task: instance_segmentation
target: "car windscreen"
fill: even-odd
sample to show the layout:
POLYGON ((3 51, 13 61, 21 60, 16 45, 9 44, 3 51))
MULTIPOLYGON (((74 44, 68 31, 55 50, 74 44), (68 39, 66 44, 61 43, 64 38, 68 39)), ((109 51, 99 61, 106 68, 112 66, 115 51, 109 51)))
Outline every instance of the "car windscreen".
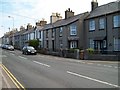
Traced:
POLYGON ((27 49, 32 50, 34 50, 34 47, 27 47, 27 49))

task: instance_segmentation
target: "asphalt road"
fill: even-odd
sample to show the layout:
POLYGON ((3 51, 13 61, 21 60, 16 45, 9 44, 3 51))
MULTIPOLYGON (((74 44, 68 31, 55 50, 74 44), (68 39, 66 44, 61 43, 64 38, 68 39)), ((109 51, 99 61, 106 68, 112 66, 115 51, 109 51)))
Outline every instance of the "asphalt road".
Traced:
POLYGON ((15 50, 16 51, 11 51, 3 50, 2 53, 2 62, 10 71, 18 80, 25 88, 117 88, 120 86, 118 82, 119 80, 118 75, 119 77, 119 70, 120 68, 118 62, 103 61, 79 60, 65 58, 57 57, 46 55, 21 55, 23 54, 19 51, 15 50))

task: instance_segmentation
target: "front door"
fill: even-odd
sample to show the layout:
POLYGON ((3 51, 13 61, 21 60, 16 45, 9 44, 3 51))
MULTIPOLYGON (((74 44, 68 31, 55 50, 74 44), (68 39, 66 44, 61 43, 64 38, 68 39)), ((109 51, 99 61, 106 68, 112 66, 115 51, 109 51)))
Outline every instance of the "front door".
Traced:
POLYGON ((101 41, 95 41, 95 49, 99 51, 101 51, 103 48, 103 42, 101 41))

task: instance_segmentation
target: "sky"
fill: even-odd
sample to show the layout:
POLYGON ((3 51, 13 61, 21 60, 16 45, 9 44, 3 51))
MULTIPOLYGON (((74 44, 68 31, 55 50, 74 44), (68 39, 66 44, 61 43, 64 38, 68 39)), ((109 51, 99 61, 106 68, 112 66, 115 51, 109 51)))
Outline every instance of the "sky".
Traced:
MULTIPOLYGON (((0 0, 0 36, 1 38, 4 34, 4 33, 9 31, 9 27, 11 31, 13 27, 18 29, 19 31, 20 26, 22 26, 27 27, 25 26, 29 23, 35 26, 35 22, 39 21, 40 20, 45 19, 47 22, 48 24, 50 21, 50 17, 52 13, 60 13, 64 20, 64 13, 69 7, 74 13, 75 11, 75 15, 91 10, 91 1, 93 0, 0 0), (9 15, 10 17, 10 18, 8 17, 9 15)), ((115 0, 97 0, 99 6, 105 4, 106 4, 110 2, 117 1, 115 0)))

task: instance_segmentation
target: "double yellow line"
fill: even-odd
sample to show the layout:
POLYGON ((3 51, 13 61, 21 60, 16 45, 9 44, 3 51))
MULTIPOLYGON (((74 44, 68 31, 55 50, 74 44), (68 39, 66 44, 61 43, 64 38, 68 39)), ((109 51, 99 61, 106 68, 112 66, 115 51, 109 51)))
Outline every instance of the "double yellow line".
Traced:
POLYGON ((0 64, 0 65, 5 72, 15 85, 19 90, 26 90, 24 87, 13 75, 3 64, 0 64))

